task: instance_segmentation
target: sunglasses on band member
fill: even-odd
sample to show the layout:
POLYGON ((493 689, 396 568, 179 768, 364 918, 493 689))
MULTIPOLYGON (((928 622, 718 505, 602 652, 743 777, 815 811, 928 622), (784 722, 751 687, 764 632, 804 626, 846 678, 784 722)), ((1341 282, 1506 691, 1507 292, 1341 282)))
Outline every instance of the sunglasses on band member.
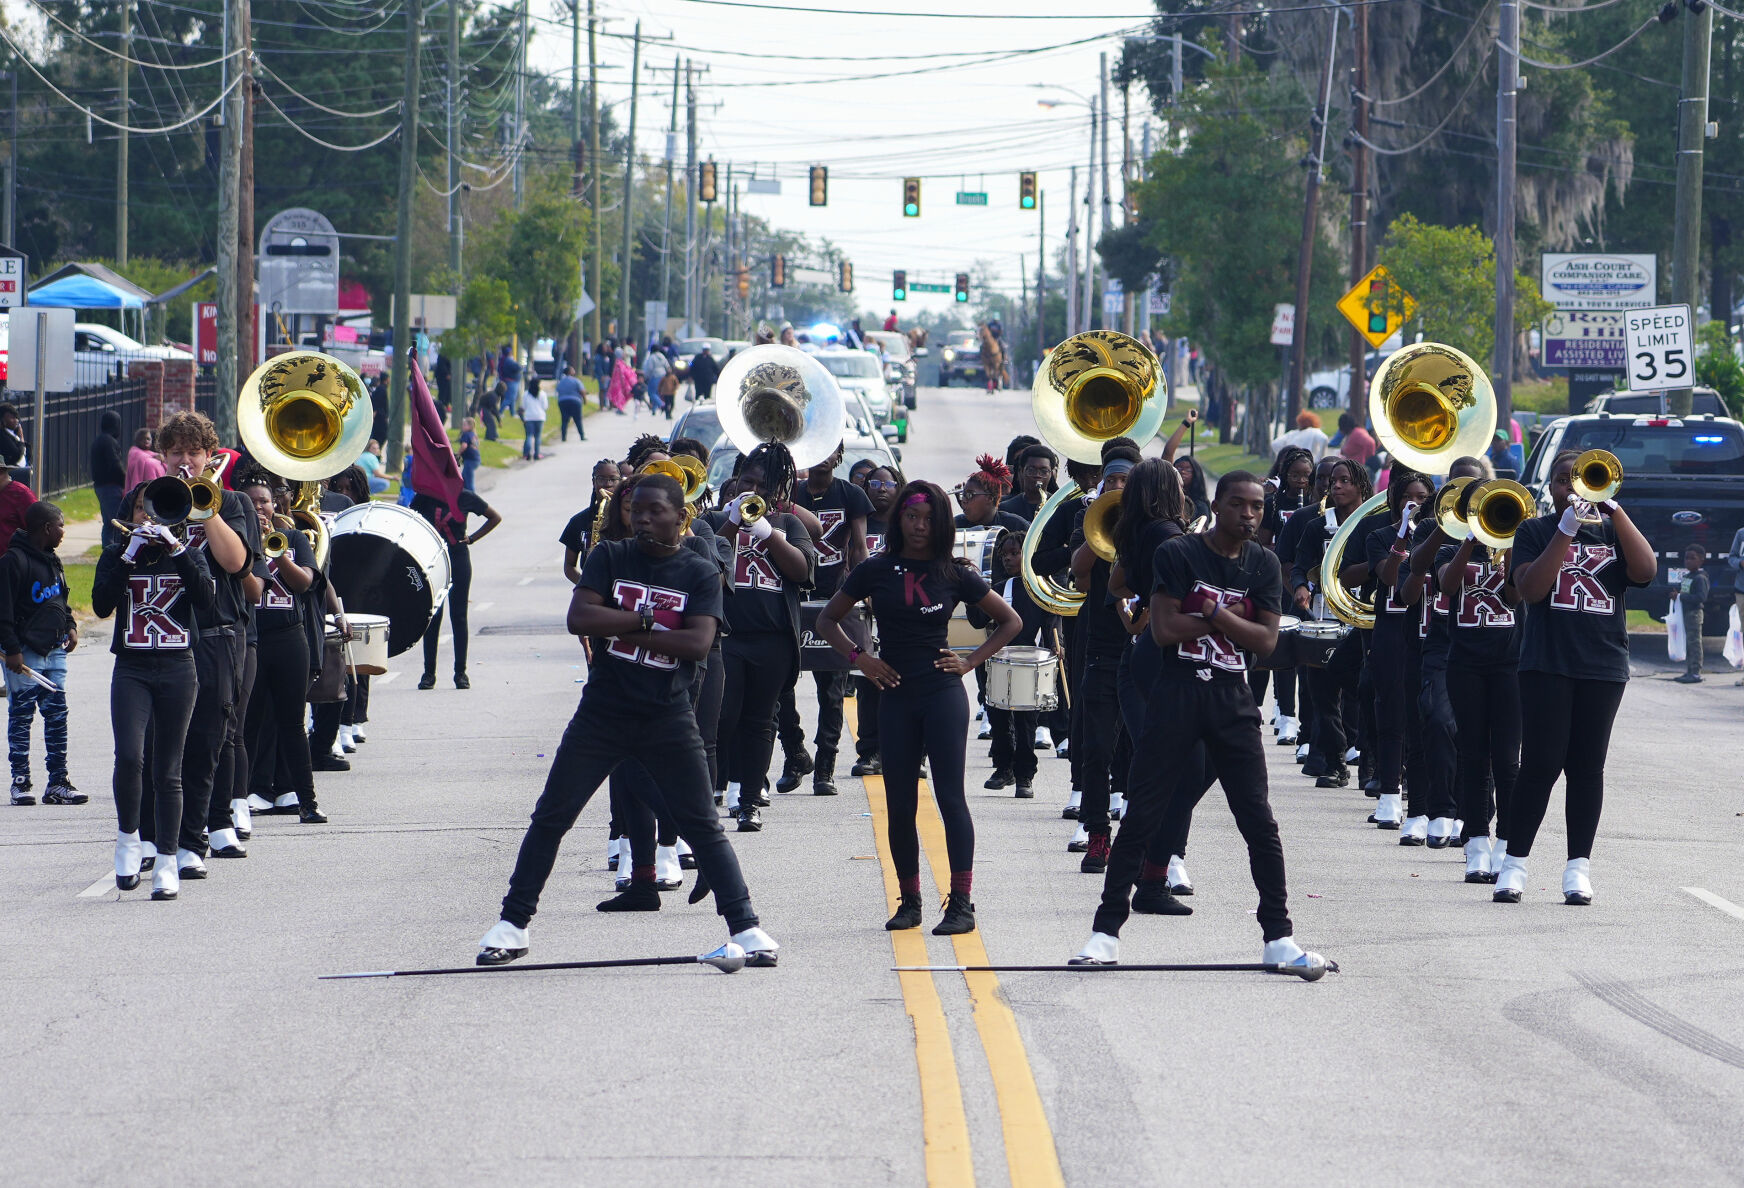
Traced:
POLYGON ((960 502, 966 502, 971 499, 986 497, 990 497, 990 493, 984 490, 969 490, 962 486, 958 486, 951 491, 952 496, 960 502))
POLYGON ((898 485, 894 481, 874 480, 867 480, 866 486, 869 490, 886 491, 892 491, 896 490, 898 485))

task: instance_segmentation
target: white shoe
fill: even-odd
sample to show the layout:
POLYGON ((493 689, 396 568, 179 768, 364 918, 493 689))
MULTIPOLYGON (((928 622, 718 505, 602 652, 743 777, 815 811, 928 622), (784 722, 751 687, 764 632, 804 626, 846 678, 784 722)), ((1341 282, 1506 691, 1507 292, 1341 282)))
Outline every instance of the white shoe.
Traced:
POLYGON ((617 870, 621 862, 620 849, 626 839, 612 838, 608 840, 606 870, 617 870))
POLYGON ((481 965, 500 965, 526 955, 529 948, 528 931, 500 919, 479 942, 480 952, 476 963, 481 965))
POLYGON ((682 837, 677 840, 676 851, 681 869, 695 869, 694 853, 688 843, 682 837), (690 860, 687 864, 686 859, 690 860))
POLYGON ((153 870, 153 883, 151 895, 152 900, 172 900, 178 897, 180 877, 176 862, 166 861, 156 861, 153 870))
POLYGON ((246 852, 241 846, 237 831, 233 828, 211 831, 208 840, 208 845, 214 856, 230 858, 246 856, 246 852), (233 854, 224 852, 233 849, 237 852, 233 854))
POLYGON ((1395 830, 1400 828, 1402 816, 1401 794, 1394 793, 1380 795, 1373 814, 1369 817, 1369 821, 1376 824, 1378 828, 1395 830))
POLYGON ((1292 745, 1298 743, 1300 726, 1298 718, 1285 716, 1278 719, 1279 726, 1277 736, 1278 743, 1282 745, 1292 745))
POLYGON ((176 865, 178 872, 178 877, 185 877, 198 879, 206 877, 207 872, 201 857, 192 851, 179 848, 176 852, 176 865))
POLYGON ((1123 820, 1126 806, 1126 798, 1121 794, 1111 794, 1109 809, 1109 818, 1113 821, 1123 820))
POLYGON ((1299 762, 1306 759, 1310 755, 1311 744, 1307 742, 1303 742, 1298 745, 1294 758, 1299 762))
POLYGON ((147 841, 141 841, 141 872, 151 869, 155 866, 158 853, 154 843, 147 841))
POLYGON ((138 832, 125 833, 118 831, 114 855, 115 872, 118 889, 130 890, 137 886, 142 863, 142 843, 138 832))
POLYGON ((655 885, 658 890, 674 890, 683 886, 683 875, 676 846, 672 847, 656 846, 655 885))
POLYGON ((1089 834, 1086 826, 1080 822, 1077 827, 1067 847, 1069 853, 1087 852, 1089 834))
POLYGON ((1492 860, 1492 842, 1488 837, 1469 839, 1465 846, 1466 864, 1465 882, 1470 883, 1494 883, 1496 878, 1492 860))
POLYGON ((345 759, 345 751, 343 746, 337 736, 330 749, 330 754, 333 758, 340 759, 345 759))
POLYGON ((355 743, 363 743, 367 741, 366 731, 363 724, 357 724, 350 727, 352 741, 355 743))
POLYGON ((974 717, 977 722, 985 721, 987 717, 987 711, 985 705, 978 705, 974 717))
POLYGON ((977 732, 977 739, 982 740, 991 739, 992 729, 990 722, 983 718, 977 732))
POLYGON ((338 729, 336 742, 340 750, 345 753, 353 753, 357 748, 352 740, 350 727, 342 725, 338 729))
POLYGON ((1171 855, 1165 877, 1170 893, 1178 896, 1194 894, 1194 889, 1184 863, 1183 857, 1179 855, 1171 855))
POLYGON ((736 814, 740 805, 740 796, 741 786, 739 782, 729 782, 726 789, 726 802, 725 806, 729 814, 736 814))
POLYGON ((1077 817, 1081 808, 1082 791, 1077 788, 1072 788, 1063 815, 1069 819, 1077 817))
POLYGON ((777 964, 779 944, 759 927, 754 927, 732 935, 729 940, 744 949, 747 967, 773 967, 777 964))
POLYGON ((252 825, 250 807, 247 799, 233 799, 230 803, 230 810, 234 829, 240 838, 247 838, 252 832, 252 825))
POLYGON ((1454 843, 1460 834, 1458 823, 1454 818, 1438 817, 1431 820, 1427 832, 1427 843, 1430 848, 1440 849, 1454 843))
POLYGON ((1492 843, 1491 853, 1493 870, 1500 872, 1502 861, 1507 857, 1508 844, 1507 839, 1498 836, 1492 843))
POLYGON ((1296 974, 1309 981, 1319 980, 1327 970, 1337 968, 1319 954, 1302 950, 1291 935, 1266 942, 1262 952, 1262 963, 1286 967, 1280 971, 1296 974))
POLYGON ((1429 818, 1424 816, 1406 818, 1401 830, 1400 845, 1405 846, 1420 846, 1425 845, 1429 832, 1429 818))
POLYGON ((245 803, 251 811, 270 812, 275 806, 273 802, 256 794, 251 793, 247 798, 245 803))
POLYGON ((1050 729, 1046 727, 1038 727, 1035 732, 1034 745, 1035 749, 1053 749, 1054 743, 1050 729))
POLYGON ((1562 888, 1566 904, 1572 906, 1583 906, 1590 905, 1592 901, 1592 889, 1589 878, 1590 859, 1586 858, 1569 859, 1564 870, 1562 888))
POLYGON ((1055 748, 1057 758, 1064 759, 1068 758, 1069 754, 1070 740, 1067 738, 1060 741, 1055 748))
POLYGON ((1519 903, 1527 878, 1526 859, 1514 856, 1508 856, 1503 859, 1498 868, 1495 890, 1492 897, 1495 902, 1519 903))
POLYGON ((1076 956, 1069 961, 1069 965, 1117 965, 1119 956, 1119 939, 1114 936, 1094 931, 1091 937, 1076 956))
MULTIPOLYGON (((290 810, 295 811, 300 807, 297 793, 291 792, 276 796, 271 807, 278 810, 290 810)), ((335 757, 344 758, 340 755, 335 757)))
POLYGON ((1343 760, 1347 764, 1353 764, 1359 761, 1361 752, 1357 747, 1352 746, 1347 749, 1343 760))

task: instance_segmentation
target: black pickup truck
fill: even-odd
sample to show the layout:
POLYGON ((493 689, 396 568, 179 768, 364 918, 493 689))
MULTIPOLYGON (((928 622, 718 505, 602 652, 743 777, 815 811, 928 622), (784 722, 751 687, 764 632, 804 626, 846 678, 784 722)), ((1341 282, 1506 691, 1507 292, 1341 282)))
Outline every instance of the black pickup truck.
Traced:
POLYGON ((1655 549, 1660 571, 1651 586, 1629 592, 1628 605, 1662 619, 1668 611, 1671 593, 1684 574, 1683 550, 1693 543, 1705 547, 1712 594, 1706 608, 1707 624, 1724 624, 1733 599, 1735 573, 1724 561, 1735 534, 1744 524, 1744 426, 1735 420, 1709 415, 1677 419, 1662 415, 1634 416, 1602 413, 1561 418, 1548 425, 1527 459, 1523 481, 1538 497, 1541 513, 1551 510, 1548 488, 1552 460, 1563 451, 1609 450, 1621 462, 1625 476, 1618 499, 1655 549))

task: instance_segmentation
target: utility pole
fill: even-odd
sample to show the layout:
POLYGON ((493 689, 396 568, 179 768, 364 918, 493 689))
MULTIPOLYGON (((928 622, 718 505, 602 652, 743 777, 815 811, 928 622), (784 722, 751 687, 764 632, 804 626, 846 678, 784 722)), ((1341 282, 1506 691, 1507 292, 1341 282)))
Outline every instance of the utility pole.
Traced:
POLYGON ((123 57, 118 61, 119 73, 119 109, 118 122, 124 126, 118 130, 116 194, 116 260, 121 266, 128 263, 129 184, 129 132, 125 126, 129 123, 130 107, 130 76, 128 60, 131 56, 131 25, 129 7, 132 0, 122 0, 119 6, 120 34, 123 57))
MULTIPOLYGON (((217 343, 216 384, 220 397, 217 402, 215 424, 221 443, 236 441, 235 401, 226 397, 239 391, 243 376, 239 374, 240 335, 247 333, 248 320, 239 318, 244 295, 239 292, 239 186, 241 170, 241 132, 243 120, 243 80, 237 79, 221 107, 216 283, 217 291, 217 343)), ((246 24, 241 13, 248 0, 225 0, 225 80, 228 84, 231 67, 242 71, 247 47, 246 24)))
MULTIPOLYGON (((1679 106, 1679 138, 1671 302, 1687 303, 1692 312, 1696 309, 1700 248, 1705 139, 1708 133, 1708 105, 1713 9, 1706 2, 1698 5, 1684 0, 1683 23, 1681 95, 1679 106)), ((1688 416, 1692 407, 1693 391, 1686 387, 1670 393, 1670 412, 1675 416, 1688 416)), ((1712 315, 1724 319, 1730 315, 1728 310, 1711 310, 1712 315)))
POLYGON ((399 186, 394 265, 393 346, 390 378, 388 442, 388 465, 390 473, 400 473, 407 408, 409 349, 412 343, 411 318, 411 267, 413 200, 417 178, 417 135, 419 112, 421 0, 405 0, 406 34, 403 93, 400 134, 399 186))
MULTIPOLYGON (((1109 105, 1107 55, 1105 51, 1100 56, 1099 78, 1100 96, 1101 208, 1100 233, 1092 248, 1090 257, 1092 274, 1097 272, 1100 238, 1107 235, 1110 229, 1112 204, 1109 168, 1109 128, 1111 121, 1109 105)), ((1103 285, 1096 290, 1099 294, 1106 285, 1106 269, 1102 268, 1103 285)), ((1101 324, 1106 325, 1107 318, 1104 314, 1101 324)), ((1100 313, 1100 301, 1096 307, 1100 313)))
POLYGON ((695 251, 696 229, 697 134, 696 121, 696 98, 691 64, 688 60, 685 67, 686 82, 687 122, 686 227, 684 275, 686 283, 684 298, 684 336, 694 335, 694 308, 697 289, 695 251))
POLYGON ((1497 424, 1507 430, 1511 421, 1514 350, 1515 248, 1516 108, 1519 77, 1520 15, 1519 0, 1498 0, 1498 75, 1496 99, 1497 156, 1497 205, 1496 209, 1494 341, 1491 380, 1496 399, 1497 424))
POLYGON ((1037 197, 1038 215, 1038 262, 1037 305, 1037 336, 1038 366, 1045 360, 1046 346, 1045 312, 1046 290, 1045 279, 1046 275, 1045 202, 1045 191, 1038 191, 1037 197))
POLYGON ((6 246, 11 246, 15 243, 16 201, 16 185, 18 166, 18 138, 19 134, 18 109, 18 70, 12 69, 3 73, 10 83, 10 123, 8 157, 5 184, 4 217, 4 233, 6 246))
POLYGON ((589 163, 592 235, 592 259, 588 278, 589 296, 594 304, 592 315, 592 339, 596 343, 601 340, 602 309, 603 233, 601 226, 601 194, 604 170, 600 149, 600 118, 598 94, 596 0, 588 0, 588 32, 590 140, 589 163))
MULTIPOLYGON (((1123 108, 1121 125, 1122 137, 1122 164, 1121 169, 1122 191, 1122 227, 1130 225, 1132 218, 1132 159, 1130 129, 1130 87, 1122 84, 1121 91, 1123 108)), ((1130 336, 1135 332, 1136 302, 1142 298, 1142 294, 1126 293, 1123 298, 1123 331, 1130 336)))
MULTIPOLYGON (((1368 59, 1369 6, 1365 4, 1354 7, 1354 59, 1352 93, 1352 141, 1353 177, 1350 212, 1350 283, 1354 288, 1367 273, 1368 180, 1370 151, 1365 143, 1369 134, 1368 59)), ((1347 401, 1353 418, 1364 418, 1367 392, 1365 339, 1353 326, 1350 331, 1349 348, 1350 382, 1347 401)), ((1294 429, 1293 419, 1285 427, 1287 431, 1294 429)))
POLYGON ((1091 100, 1091 125, 1089 143, 1089 159, 1086 170, 1085 211, 1084 225, 1082 299, 1080 314, 1081 329, 1088 330, 1095 324, 1094 296, 1093 291, 1095 268, 1095 192, 1096 134, 1100 116, 1095 99, 1091 100))
MULTIPOLYGON (((457 298, 462 288, 463 246, 461 223, 461 203, 460 162, 457 150, 458 98, 460 91, 460 5, 458 0, 449 0, 447 15, 447 66, 445 84, 447 179, 447 219, 449 235, 449 266, 457 298)), ((465 400, 455 400, 454 407, 459 410, 465 408, 465 400)))
MULTIPOLYGON (((673 80, 669 127, 666 139, 664 153, 666 172, 664 224, 661 251, 661 305, 666 306, 669 300, 670 270, 670 243, 672 232, 672 210, 675 182, 674 176, 679 98, 679 81, 680 59, 675 53, 673 69, 673 80)), ((664 334, 665 326, 658 328, 664 334)))
POLYGON ((1076 166, 1072 166, 1070 170, 1068 213, 1065 290, 1067 307, 1065 333, 1067 338, 1079 333, 1077 299, 1079 291, 1077 261, 1077 227, 1078 209, 1076 184, 1077 172, 1076 166))
MULTIPOLYGON (((238 94, 241 114, 237 195, 238 242, 237 255, 238 344, 239 348, 238 379, 244 381, 256 366, 257 321, 262 321, 255 299, 255 225, 253 121, 254 105, 252 67, 251 0, 240 0, 239 11, 243 45, 250 48, 237 62, 241 78, 238 94)), ((220 399, 220 406, 228 402, 220 399)))
POLYGON ((1319 188, 1323 173, 1333 64, 1336 53, 1339 9, 1329 5, 1331 18, 1327 55, 1320 78, 1320 91, 1312 129, 1316 146, 1310 159, 1305 189, 1304 220, 1299 252, 1286 421, 1291 425, 1300 409, 1301 391, 1305 372, 1312 258, 1317 229, 1317 205, 1319 188))
POLYGON ((528 0, 521 0, 518 19, 519 25, 516 58, 515 109, 512 148, 515 153, 512 184, 514 205, 517 210, 522 208, 524 200, 524 173, 523 160, 526 135, 526 92, 528 33, 528 0))
POLYGON ((640 70, 640 23, 638 19, 634 31, 629 122, 624 157, 623 196, 621 215, 622 227, 620 273, 620 337, 631 337, 630 281, 632 269, 635 143, 640 70))
POLYGON ((579 0, 571 0, 572 36, 572 52, 570 72, 571 94, 571 127, 572 195, 578 198, 584 197, 585 154, 582 137, 583 132, 580 81, 582 58, 582 42, 579 0))

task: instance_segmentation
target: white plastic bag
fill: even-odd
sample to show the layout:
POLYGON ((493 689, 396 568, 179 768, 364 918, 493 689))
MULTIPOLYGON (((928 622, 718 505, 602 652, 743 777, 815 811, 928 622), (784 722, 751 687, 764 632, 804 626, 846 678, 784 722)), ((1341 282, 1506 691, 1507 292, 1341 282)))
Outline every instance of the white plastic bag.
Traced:
POLYGON ((1686 658, 1686 639, 1684 618, 1679 597, 1674 594, 1671 599, 1670 606, 1666 619, 1668 656, 1672 662, 1684 662, 1686 658))
POLYGON ((1728 621, 1729 625, 1723 652, 1724 657, 1733 668, 1744 668, 1744 632, 1741 628, 1740 616, 1738 607, 1735 603, 1728 611, 1728 621))

